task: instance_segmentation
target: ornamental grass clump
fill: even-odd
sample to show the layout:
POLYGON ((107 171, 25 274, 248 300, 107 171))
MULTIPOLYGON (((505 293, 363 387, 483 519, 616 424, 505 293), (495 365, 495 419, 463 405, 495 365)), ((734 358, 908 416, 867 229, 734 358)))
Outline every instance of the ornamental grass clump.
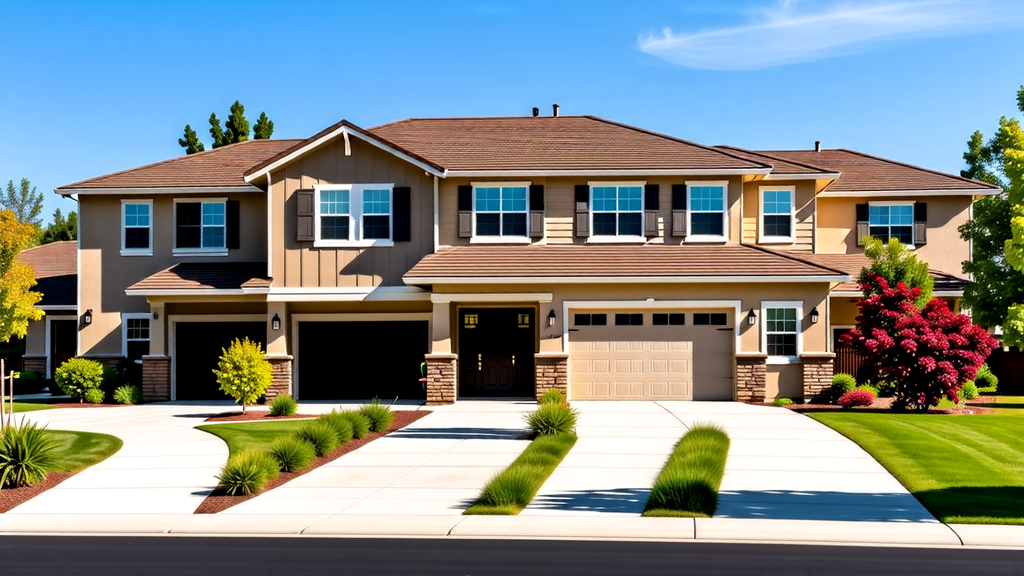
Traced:
POLYGON ((339 413, 335 411, 318 416, 316 420, 325 423, 333 429, 338 440, 340 446, 352 440, 354 432, 350 421, 339 413))
POLYGON ((316 419, 304 423, 295 433, 298 438, 308 441, 314 448, 316 456, 322 456, 334 450, 340 443, 335 428, 328 423, 320 419, 316 419))
MULTIPOLYGON (((54 371, 54 380, 63 393, 80 402, 88 401, 85 397, 86 391, 99 389, 104 380, 105 372, 102 364, 96 361, 83 358, 73 358, 66 361, 54 371)), ((100 401, 90 403, 102 403, 102 398, 100 401)))
POLYGON ((367 435, 370 431, 371 424, 370 420, 360 413, 354 410, 343 410, 337 413, 339 416, 348 420, 352 428, 352 433, 354 438, 359 439, 367 435))
POLYGON ((272 365, 266 360, 260 342, 250 341, 247 336, 244 340, 235 339, 227 349, 223 349, 217 368, 213 370, 221 390, 241 405, 243 414, 247 406, 253 405, 270 387, 272 380, 272 365))
POLYGON ((721 427, 711 424, 697 424, 682 437, 653 485, 644 513, 645 516, 712 517, 717 506, 718 494, 724 473, 730 442, 729 437, 721 427))
POLYGON ((280 394, 273 399, 269 411, 269 416, 276 417, 295 415, 298 405, 296 400, 289 395, 285 394, 280 394))
POLYGON ((374 432, 384 432, 388 430, 393 423, 394 415, 388 406, 382 404, 379 399, 375 398, 369 404, 363 405, 358 412, 370 421, 370 430, 374 432))
POLYGON ((481 492, 474 504, 464 512, 468 515, 516 515, 531 502, 540 488, 576 442, 577 438, 573 433, 547 436, 540 436, 533 440, 523 453, 507 468, 493 476, 481 492))
POLYGON ((56 464, 54 453, 57 446, 51 435, 45 428, 23 419, 20 424, 11 424, 0 429, 0 488, 14 488, 27 486, 45 480, 47 474, 53 470, 56 464))
POLYGON ((267 482, 277 477, 280 471, 277 460, 270 453, 254 450, 245 450, 230 457, 218 477, 220 484, 229 495, 248 495, 253 494, 263 489, 267 482))
POLYGON ((281 471, 286 472, 295 472, 307 468, 316 457, 316 450, 310 442, 296 436, 283 436, 273 441, 269 447, 269 453, 276 460, 281 471))
POLYGON ((547 390, 538 403, 541 404, 567 404, 565 396, 561 391, 553 388, 547 390))
POLYGON ((869 390, 854 390, 843 395, 836 403, 844 409, 851 409, 855 407, 871 406, 876 398, 875 394, 869 390))
POLYGON ((542 436, 573 433, 577 422, 578 413, 575 409, 563 404, 541 404, 535 411, 524 416, 534 436, 542 436))
POLYGON ((115 389, 113 396, 115 403, 123 405, 137 405, 143 403, 143 395, 142 391, 139 387, 132 385, 123 385, 115 389))

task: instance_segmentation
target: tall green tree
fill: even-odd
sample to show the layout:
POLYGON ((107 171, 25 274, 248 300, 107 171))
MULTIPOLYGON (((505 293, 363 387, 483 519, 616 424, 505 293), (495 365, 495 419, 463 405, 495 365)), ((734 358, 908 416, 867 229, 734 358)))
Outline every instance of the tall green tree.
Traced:
POLYGON ((213 140, 212 148, 217 148, 225 145, 225 135, 220 122, 215 113, 211 113, 209 119, 210 129, 210 133, 213 140))
MULTIPOLYGON (((1001 156, 1002 171, 1005 177, 1005 193, 1011 209, 1010 225, 1012 237, 1005 242, 1005 259, 1018 274, 1024 273, 1024 132, 1016 119, 1001 118, 999 131, 994 138, 997 153, 1001 156)), ((1004 325, 1004 344, 1024 348, 1024 299, 1020 299, 1010 305, 1004 325)), ((1024 86, 1020 86, 1017 96, 1018 109, 1024 113, 1024 86)))
POLYGON ((895 288, 898 283, 904 283, 909 289, 920 288, 921 290, 914 303, 921 310, 932 298, 934 280, 929 273, 927 263, 919 260, 914 252, 910 250, 896 238, 891 238, 887 244, 878 239, 867 237, 864 244, 865 255, 873 261, 871 265, 861 270, 860 281, 862 286, 867 286, 863 298, 869 298, 878 294, 878 284, 869 280, 877 276, 884 278, 890 286, 895 288))
POLYGON ((232 144, 249 140, 250 125, 244 114, 244 106, 237 100, 230 106, 230 114, 225 124, 225 134, 226 144, 232 144))
MULTIPOLYGON (((212 140, 212 149, 227 145, 250 140, 250 124, 244 114, 245 108, 237 99, 230 107, 229 115, 222 128, 220 120, 215 113, 211 113, 208 122, 210 126, 209 130, 212 140)), ((183 138, 178 139, 179 145, 186 149, 186 154, 192 154, 197 152, 204 151, 205 147, 191 127, 186 124, 183 138)), ((255 139, 267 139, 271 137, 274 129, 274 125, 265 112, 261 112, 253 131, 255 139)))
POLYGON ((39 244, 47 244, 51 242, 77 240, 77 212, 71 211, 66 219, 62 215, 61 211, 58 207, 53 214, 53 222, 41 230, 39 234, 39 244))
POLYGON ((272 135, 274 127, 274 123, 270 121, 265 112, 262 112, 253 128, 254 135, 254 139, 269 139, 272 135))
POLYGON ((36 235, 36 229, 32 224, 21 222, 12 210, 1 210, 0 215, 0 342, 7 342, 13 337, 25 337, 29 321, 38 320, 43 317, 43 311, 34 307, 42 299, 42 293, 29 291, 35 285, 34 272, 30 266, 15 261, 21 251, 30 246, 36 235))
POLYGON ((199 140, 195 131, 187 123, 184 129, 184 138, 179 138, 178 141, 179 145, 186 148, 186 154, 192 154, 197 152, 201 152, 205 150, 204 144, 199 140))
POLYGON ((20 186, 16 188, 12 180, 9 180, 5 193, 0 194, 0 209, 12 211, 18 222, 29 224, 38 229, 42 223, 38 217, 43 207, 43 192, 37 192, 36 187, 32 186, 28 178, 21 178, 20 186))

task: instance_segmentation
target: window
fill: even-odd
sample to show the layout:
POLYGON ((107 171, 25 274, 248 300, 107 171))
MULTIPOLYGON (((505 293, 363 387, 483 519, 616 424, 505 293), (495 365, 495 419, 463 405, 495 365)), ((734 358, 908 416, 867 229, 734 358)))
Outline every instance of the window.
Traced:
POLYGON ((784 356, 795 357, 797 353, 797 310, 793 308, 767 308, 765 316, 766 326, 766 335, 767 355, 772 356, 784 356))
POLYGON ((653 325, 685 325, 685 313, 655 313, 653 316, 653 325))
POLYGON ((226 200, 212 200, 210 201, 175 201, 176 234, 175 249, 189 251, 226 251, 226 200))
POLYGON ((625 314, 615 314, 615 325, 620 326, 628 325, 637 326, 643 326, 643 313, 627 313, 625 314))
POLYGON ((725 326, 727 323, 727 313, 693 313, 693 325, 718 325, 725 326))
POLYGON ((152 255, 152 200, 144 201, 122 201, 122 238, 121 255, 152 255))
POLYGON ((530 328, 530 316, 532 315, 528 314, 517 314, 518 326, 520 328, 530 328))
POLYGON ((478 314, 464 314, 464 327, 468 329, 472 329, 476 327, 479 321, 478 314))
POLYGON ((519 237, 526 238, 528 234, 528 184, 511 185, 474 186, 475 237, 519 237))
POLYGON ((150 345, 150 319, 149 314, 124 314, 122 320, 123 344, 123 355, 130 361, 140 359, 145 355, 149 355, 150 345))
POLYGON ((574 314, 574 324, 577 326, 602 326, 607 325, 607 314, 574 314))
POLYGON ((392 246, 393 210, 393 184, 369 184, 335 185, 314 185, 314 196, 316 228, 314 238, 314 246, 392 246))
POLYGON ((794 205, 795 187, 777 188, 760 187, 761 201, 761 218, 760 241, 775 242, 783 241, 788 242, 794 241, 794 205))
POLYGON ((591 185, 592 203, 593 235, 598 236, 642 237, 643 209, 643 185, 591 185))
POLYGON ((869 235, 887 244, 890 238, 896 238, 905 245, 913 246, 913 217, 914 207, 912 203, 896 204, 882 204, 870 203, 869 208, 869 235))
POLYGON ((727 182, 687 182, 688 216, 689 222, 687 240, 723 241, 727 239, 726 200, 727 182))

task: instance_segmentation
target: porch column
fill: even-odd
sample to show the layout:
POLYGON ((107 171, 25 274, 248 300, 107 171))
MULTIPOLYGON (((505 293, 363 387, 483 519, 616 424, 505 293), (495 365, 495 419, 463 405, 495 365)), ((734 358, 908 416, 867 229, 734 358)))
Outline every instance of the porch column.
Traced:
POLYGON ((803 385, 804 401, 810 401, 823 397, 827 393, 831 386, 834 370, 835 353, 805 353, 800 356, 803 369, 803 385))
POLYGON ((142 384, 143 398, 145 402, 169 401, 171 397, 171 358, 163 354, 155 355, 143 355, 142 376, 142 384))
POLYGON ((568 354, 560 353, 537 353, 535 357, 535 396, 539 401, 549 389, 555 389, 562 393, 563 397, 568 398, 567 382, 568 362, 568 354))
POLYGON ((441 405, 454 403, 457 399, 458 383, 457 379, 458 357, 452 353, 451 338, 450 302, 446 299, 435 299, 433 303, 433 316, 431 324, 431 346, 430 353, 425 356, 427 367, 426 381, 427 405, 441 405))
POLYGON ((287 304, 283 302, 268 302, 266 322, 267 339, 266 358, 273 368, 271 385, 266 394, 266 401, 270 402, 280 394, 294 395, 293 388, 293 356, 289 354, 288 339, 290 324, 287 312, 287 304), (278 329, 274 330, 274 321, 275 315, 280 323, 278 329))
POLYGON ((151 309, 150 340, 150 355, 159 356, 166 355, 167 348, 166 341, 167 337, 166 333, 167 327, 166 314, 166 310, 163 302, 150 302, 151 309))
POLYGON ((736 400, 742 402, 764 402, 766 392, 767 355, 759 353, 736 354, 736 400))

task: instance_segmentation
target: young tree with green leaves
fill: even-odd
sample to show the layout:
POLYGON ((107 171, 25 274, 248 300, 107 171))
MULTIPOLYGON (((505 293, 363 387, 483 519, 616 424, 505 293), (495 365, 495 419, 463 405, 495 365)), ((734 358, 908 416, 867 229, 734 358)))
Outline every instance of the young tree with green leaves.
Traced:
POLYGON ((192 154, 197 152, 201 152, 205 150, 203 143, 199 140, 195 131, 187 123, 184 129, 184 138, 179 138, 178 142, 180 146, 186 148, 186 154, 192 154))
POLYGON ((59 241, 66 241, 77 240, 77 214, 74 210, 69 213, 66 220, 58 207, 53 214, 53 222, 41 230, 39 234, 39 244, 46 244, 59 241))
MULTIPOLYGON (((894 287, 901 282, 910 289, 921 288, 920 294, 915 298, 915 305, 921 310, 932 298, 934 280, 929 273, 927 263, 919 260, 914 252, 910 250, 896 238, 891 238, 887 244, 878 239, 865 237, 865 255, 872 260, 872 265, 861 270, 860 283, 866 287, 877 287, 878 283, 868 282, 869 278, 880 277, 885 279, 888 285, 894 287)), ((865 299, 878 294, 869 290, 864 293, 865 299)))
POLYGON ((225 136, 226 144, 232 144, 249 140, 250 125, 244 114, 244 106, 237 100, 230 106, 230 114, 225 124, 225 136))
POLYGON ((42 319, 44 312, 34 307, 42 298, 42 293, 29 291, 36 283, 33 270, 30 266, 16 261, 18 254, 26 248, 30 247, 36 235, 36 229, 32 224, 20 222, 12 210, 2 210, 0 214, 0 342, 8 342, 13 336, 25 337, 29 321, 42 319))
POLYGON ((253 129, 254 135, 254 139, 269 139, 272 135, 274 127, 274 123, 270 121, 265 112, 262 111, 253 129))
POLYGON ((225 135, 220 122, 215 113, 211 113, 209 119, 210 129, 210 133, 213 140, 212 148, 217 148, 226 144, 225 139, 225 135))
POLYGON ((15 187, 13 180, 9 180, 6 191, 0 195, 0 209, 12 211, 18 222, 29 224, 38 229, 42 223, 38 217, 43 207, 43 192, 36 192, 36 187, 32 186, 28 178, 22 178, 19 187, 15 187))
MULTIPOLYGON (((213 142, 211 147, 215 149, 223 146, 249 140, 250 134, 250 124, 244 114, 245 108, 237 99, 231 106, 229 116, 222 128, 220 119, 212 112, 208 120, 210 127, 209 131, 213 142)), ((178 138, 179 145, 186 149, 186 154, 192 154, 206 149, 190 125, 185 125, 184 138, 178 138)), ((261 112, 256 124, 253 128, 254 139, 268 139, 273 135, 274 125, 265 112, 261 112)))

